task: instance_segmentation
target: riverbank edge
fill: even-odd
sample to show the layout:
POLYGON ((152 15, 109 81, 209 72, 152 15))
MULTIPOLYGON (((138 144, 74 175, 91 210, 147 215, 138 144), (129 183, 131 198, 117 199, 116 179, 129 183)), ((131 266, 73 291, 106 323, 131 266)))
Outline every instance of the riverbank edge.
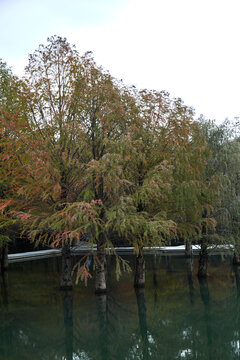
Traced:
MULTIPOLYGON (((8 256, 9 263, 40 259, 41 258, 46 258, 50 257, 61 256, 61 249, 48 249, 50 250, 45 250, 29 252, 10 254, 8 256)), ((178 246, 154 247, 144 247, 144 253, 149 254, 155 253, 165 255, 184 255, 185 251, 185 245, 180 245, 178 246)), ((78 255, 89 253, 95 253, 97 249, 95 243, 92 248, 85 243, 71 248, 72 255, 78 255)), ((209 247, 209 255, 226 254, 233 254, 233 246, 229 245, 221 245, 219 246, 214 246, 209 247)), ((117 253, 121 255, 129 255, 134 253, 134 247, 117 247, 113 249, 117 253)), ((197 245, 192 245, 192 254, 197 256, 201 247, 197 245)), ((106 254, 111 254, 113 253, 110 249, 106 249, 106 254)))

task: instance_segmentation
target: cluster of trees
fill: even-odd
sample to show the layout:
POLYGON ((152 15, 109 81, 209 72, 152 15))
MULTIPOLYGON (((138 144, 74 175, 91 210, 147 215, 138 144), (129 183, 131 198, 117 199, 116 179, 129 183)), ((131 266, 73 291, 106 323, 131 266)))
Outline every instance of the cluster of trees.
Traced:
MULTIPOLYGON (((49 38, 46 45, 42 45, 31 55, 23 78, 15 77, 5 63, 0 62, 0 193, 1 197, 0 240, 2 259, 6 253, 10 230, 20 222, 22 229, 34 243, 45 242, 62 247, 62 288, 72 288, 71 245, 86 236, 90 237, 89 244, 97 243, 97 254, 95 263, 96 279, 96 292, 106 292, 105 269, 106 248, 113 250, 111 239, 115 236, 123 238, 136 250, 135 286, 143 286, 145 281, 143 247, 163 245, 174 239, 180 239, 186 243, 186 255, 191 255, 191 242, 201 244, 199 275, 206 276, 207 250, 210 243, 220 243, 226 235, 236 245, 239 230, 238 202, 239 187, 238 183, 239 141, 233 138, 231 127, 226 123, 220 127, 206 120, 195 121, 192 109, 184 105, 181 99, 171 99, 168 93, 151 90, 138 90, 134 87, 128 87, 114 78, 95 63, 91 53, 87 53, 82 56, 63 38, 56 36, 49 38)), ((88 258, 84 257, 78 265, 78 276, 85 278, 89 277, 88 258)), ((117 273, 129 266, 122 259, 116 256, 117 273)), ((236 246, 236 262, 239 258, 240 247, 236 246)))

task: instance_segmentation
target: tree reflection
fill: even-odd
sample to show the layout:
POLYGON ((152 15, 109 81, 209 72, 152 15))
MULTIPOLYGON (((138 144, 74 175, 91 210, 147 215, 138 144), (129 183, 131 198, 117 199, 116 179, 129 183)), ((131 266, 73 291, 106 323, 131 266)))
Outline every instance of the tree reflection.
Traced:
POLYGON ((231 342, 230 343, 232 348, 233 354, 232 354, 234 359, 238 359, 240 355, 239 337, 240 333, 239 331, 240 317, 240 274, 239 265, 233 265, 233 271, 235 275, 236 288, 235 291, 236 291, 234 295, 235 299, 235 304, 236 304, 234 313, 234 317, 232 318, 232 322, 234 325, 234 330, 232 336, 231 342))
POLYGON ((235 276, 236 282, 237 294, 237 298, 240 299, 240 280, 239 267, 235 265, 234 264, 233 269, 235 276))
POLYGON ((209 288, 208 283, 208 279, 206 278, 198 278, 199 283, 200 293, 201 299, 204 306, 204 319, 206 327, 207 341, 207 345, 209 358, 210 360, 215 359, 215 355, 213 353, 213 348, 212 344, 213 340, 212 335, 211 320, 212 322, 211 315, 211 306, 209 288))
POLYGON ((157 258, 156 254, 154 254, 153 263, 153 279, 154 295, 154 301, 155 307, 156 307, 158 299, 157 290, 158 285, 157 270, 157 258))
POLYGON ((100 347, 99 345, 100 353, 100 359, 107 359, 109 358, 109 354, 108 347, 109 343, 108 324, 108 298, 106 293, 98 293, 100 294, 96 294, 96 298, 97 314, 98 318, 99 334, 99 339, 100 347))
POLYGON ((1 275, 2 277, 1 290, 3 302, 3 305, 8 306, 8 271, 3 271, 1 275))
POLYGON ((0 309, 2 306, 1 312, 1 316, 0 331, 1 335, 0 340, 0 355, 4 356, 5 359, 9 358, 9 352, 11 348, 12 343, 12 339, 11 322, 9 316, 9 311, 8 307, 9 303, 8 292, 8 271, 4 270, 1 274, 1 295, 2 299, 0 309))
POLYGON ((139 326, 141 336, 142 340, 143 355, 143 359, 147 359, 149 358, 148 347, 149 344, 148 339, 147 322, 146 317, 146 303, 145 288, 136 288, 135 290, 137 301, 138 310, 139 326))
POLYGON ((186 258, 187 272, 187 276, 189 289, 189 293, 190 303, 193 304, 194 304, 194 295, 195 291, 194 287, 193 270, 193 259, 191 256, 190 258, 186 258))
POLYGON ((165 256, 166 264, 166 269, 167 273, 172 273, 174 269, 173 270, 172 258, 171 254, 170 256, 166 255, 168 256, 165 256))
POLYGON ((73 300, 72 291, 70 290, 65 290, 67 291, 62 291, 62 295, 63 315, 64 319, 65 335, 65 342, 66 360, 72 360, 73 358, 73 300))

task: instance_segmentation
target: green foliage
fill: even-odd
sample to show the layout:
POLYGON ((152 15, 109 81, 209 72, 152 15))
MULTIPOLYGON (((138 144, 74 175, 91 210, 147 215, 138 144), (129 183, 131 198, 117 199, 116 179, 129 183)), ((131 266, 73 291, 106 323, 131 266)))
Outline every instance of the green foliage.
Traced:
POLYGON ((130 266, 128 261, 117 255, 115 256, 116 262, 116 277, 118 281, 119 279, 122 274, 122 272, 125 272, 130 273, 132 270, 130 266))
POLYGON ((231 122, 227 121, 218 126, 213 122, 201 118, 201 128, 204 135, 211 150, 211 155, 208 160, 208 164, 206 168, 206 173, 208 177, 215 175, 217 183, 217 196, 214 206, 215 204, 214 216, 217 222, 216 232, 226 243, 238 244, 240 236, 240 213, 239 180, 240 158, 240 146, 238 138, 233 138, 237 132, 233 131, 234 126, 231 122))
POLYGON ((0 249, 10 242, 11 242, 11 238, 10 240, 9 236, 1 234, 0 235, 0 249))
POLYGON ((11 242, 11 237, 10 239, 9 233, 11 229, 16 222, 16 220, 7 218, 2 216, 1 218, 0 216, 0 249, 10 242, 11 242))
POLYGON ((78 284, 79 280, 80 278, 80 280, 85 282, 85 287, 87 284, 87 282, 89 278, 92 278, 92 276, 89 271, 89 256, 87 255, 85 256, 83 256, 74 266, 72 271, 72 275, 74 275, 75 272, 76 274, 76 284, 78 284))
POLYGON ((74 240, 79 242, 83 235, 88 233, 94 235, 94 239, 98 237, 98 233, 99 213, 101 209, 101 202, 97 201, 92 201, 91 203, 81 202, 67 203, 63 205, 63 209, 59 211, 54 211, 47 213, 41 213, 40 216, 33 214, 29 215, 18 213, 17 216, 21 218, 27 217, 24 219, 25 227, 24 231, 26 231, 31 239, 38 244, 39 242, 52 244, 52 246, 62 246, 66 242, 72 243, 74 240))

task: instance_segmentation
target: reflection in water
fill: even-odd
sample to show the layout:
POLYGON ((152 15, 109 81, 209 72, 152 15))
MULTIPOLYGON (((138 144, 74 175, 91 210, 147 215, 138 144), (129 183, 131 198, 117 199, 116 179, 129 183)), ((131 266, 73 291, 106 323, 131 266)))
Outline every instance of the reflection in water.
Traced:
MULTIPOLYGON (((171 267, 175 271, 167 272, 168 264, 153 256, 146 256, 146 288, 134 289, 132 285, 132 275, 125 274, 118 283, 113 276, 108 278, 109 294, 94 295, 94 281, 90 281, 86 289, 82 283, 71 291, 59 292, 59 276, 56 259, 51 259, 10 265, 9 273, 0 278, 0 360, 32 359, 37 360, 131 360, 143 359, 164 360, 201 359, 205 360, 214 359, 234 360, 240 358, 240 325, 239 321, 240 305, 240 273, 237 267, 233 268, 234 282, 231 277, 232 266, 226 261, 222 263, 216 258, 214 265, 209 258, 209 280, 199 278, 199 287, 195 282, 197 278, 193 271, 195 263, 187 262, 184 257, 171 257, 171 267)), ((115 265, 113 261, 107 270, 109 274, 115 265)), ((130 258, 133 264, 134 258, 130 258)))
POLYGON ((96 303, 98 320, 99 332, 99 341, 100 347, 99 345, 100 355, 100 359, 110 358, 109 357, 108 347, 109 345, 108 322, 108 313, 107 294, 96 294, 96 303))
POLYGON ((233 270, 235 274, 236 283, 237 293, 237 297, 239 300, 240 296, 240 273, 239 273, 240 271, 238 266, 234 265, 233 268, 233 270))
POLYGON ((155 253, 153 256, 153 281, 154 287, 157 287, 158 283, 157 278, 157 256, 155 253))
POLYGON ((144 359, 148 359, 148 334, 147 329, 146 310, 146 303, 145 288, 136 288, 135 291, 137 300, 138 312, 139 324, 140 332, 142 340, 143 358, 144 359))
POLYGON ((10 323, 10 316, 8 306, 8 270, 7 272, 6 270, 1 272, 1 276, 0 299, 0 311, 2 314, 2 324, 4 324, 4 331, 0 331, 0 335, 3 346, 2 350, 0 346, 0 353, 6 360, 9 356, 9 349, 11 348, 12 342, 12 329, 10 323))
POLYGON ((70 290, 64 290, 60 293, 62 293, 63 316, 64 320, 65 336, 65 342, 66 360, 72 360, 73 358, 73 300, 72 291, 70 290))
POLYGON ((215 354, 212 353, 212 338, 211 319, 211 306, 209 288, 208 283, 208 279, 206 278, 198 278, 200 290, 201 299, 204 306, 204 320, 206 325, 207 343, 209 358, 209 360, 215 359, 215 354))
POLYGON ((191 257, 187 258, 186 257, 187 272, 187 276, 189 289, 189 293, 190 303, 193 304, 194 304, 194 294, 195 290, 194 287, 193 270, 193 258, 191 257))
POLYGON ((166 268, 167 272, 171 273, 172 271, 173 273, 173 269, 172 256, 167 256, 169 255, 165 256, 166 264, 166 268))
POLYGON ((233 270, 235 275, 236 285, 236 302, 235 319, 236 328, 237 330, 240 326, 240 270, 239 265, 233 265, 233 270))
POLYGON ((154 300, 155 308, 158 301, 157 289, 158 285, 157 272, 158 272, 157 265, 157 256, 155 253, 153 256, 153 286, 154 300))
POLYGON ((3 303, 7 308, 8 302, 8 271, 3 271, 1 274, 2 278, 1 288, 2 300, 3 298, 3 303))
POLYGON ((209 310, 210 302, 210 297, 208 284, 208 280, 204 278, 199 278, 198 281, 199 281, 200 293, 202 301, 205 307, 205 309, 209 310))

